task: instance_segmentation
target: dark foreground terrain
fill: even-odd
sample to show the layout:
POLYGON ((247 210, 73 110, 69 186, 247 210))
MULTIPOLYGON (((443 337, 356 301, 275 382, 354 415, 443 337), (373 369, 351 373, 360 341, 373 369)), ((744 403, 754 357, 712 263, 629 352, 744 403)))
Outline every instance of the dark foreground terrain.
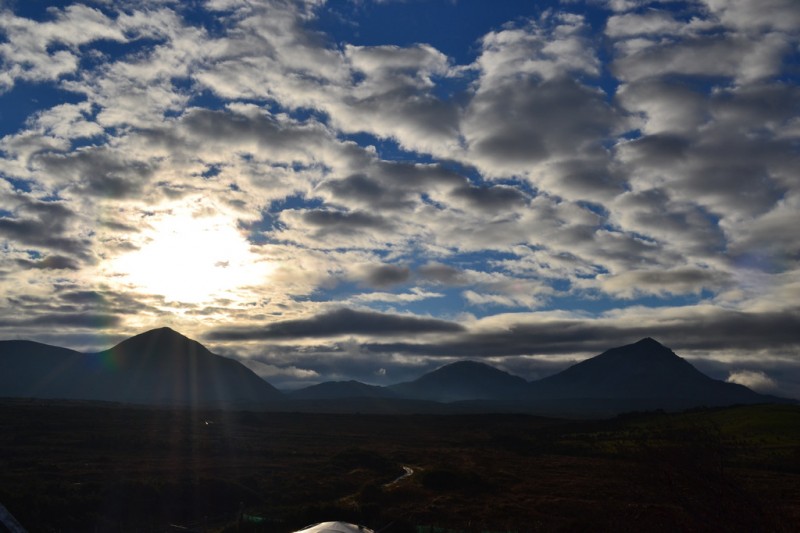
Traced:
POLYGON ((388 532, 615 531, 796 531, 800 520, 800 408, 793 406, 749 406, 671 414, 648 413, 601 421, 562 421, 522 415, 348 415, 205 411, 126 407, 109 404, 0 400, 0 502, 30 531, 187 531, 255 531, 286 532, 314 522, 333 519, 355 522, 388 532), (413 474, 391 483, 408 470, 413 474))

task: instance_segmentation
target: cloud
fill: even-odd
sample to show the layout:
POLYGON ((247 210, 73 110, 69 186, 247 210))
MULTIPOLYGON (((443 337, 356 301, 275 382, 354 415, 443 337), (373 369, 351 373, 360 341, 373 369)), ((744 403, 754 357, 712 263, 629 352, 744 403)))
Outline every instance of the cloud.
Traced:
POLYGON ((435 85, 432 77, 446 77, 451 75, 448 58, 430 45, 417 44, 406 47, 390 45, 369 47, 346 45, 344 49, 344 59, 354 74, 361 78, 336 100, 331 101, 328 105, 335 126, 347 131, 370 131, 380 136, 397 139, 401 145, 410 149, 446 153, 457 145, 459 111, 454 102, 442 100, 431 92, 435 85))
POLYGON ((761 371, 743 370, 731 371, 726 381, 728 382, 743 385, 758 392, 767 393, 775 392, 778 387, 777 383, 765 373, 761 371))
POLYGON ((407 266, 391 265, 380 265, 376 266, 370 266, 364 267, 361 271, 363 282, 372 287, 381 288, 404 283, 410 278, 410 270, 407 266))
POLYGON ((790 32, 795 32, 800 25, 800 6, 792 0, 766 0, 758 2, 747 0, 704 0, 709 8, 726 26, 748 30, 776 30, 790 32))
POLYGON ((72 258, 60 255, 51 255, 37 261, 33 261, 24 259, 17 259, 17 264, 25 268, 48 270, 71 270, 76 271, 80 269, 80 264, 72 258))
POLYGON ((470 208, 492 213, 505 213, 516 208, 523 207, 526 203, 527 198, 525 194, 516 188, 512 187, 499 185, 490 187, 479 187, 468 185, 454 189, 450 194, 450 198, 462 201, 470 208))
POLYGON ((75 187, 74 194, 81 195, 85 194, 118 199, 139 195, 156 170, 155 165, 139 161, 126 159, 123 155, 104 148, 88 148, 67 154, 43 154, 35 158, 36 163, 44 174, 48 175, 48 181, 75 187))
POLYGON ((382 210, 402 209, 413 207, 415 202, 409 191, 399 188, 390 188, 381 183, 378 179, 372 178, 364 174, 352 174, 342 179, 326 181, 319 186, 317 193, 330 193, 332 199, 337 202, 344 202, 350 205, 354 205, 364 208, 378 208, 382 210))
POLYGON ((10 89, 17 80, 34 81, 53 80, 78 69, 79 62, 78 47, 100 39, 123 42, 127 40, 123 28, 100 11, 83 5, 66 6, 63 10, 55 8, 49 12, 53 14, 53 20, 37 24, 32 20, 14 16, 10 11, 0 12, 0 28, 6 36, 6 41, 0 44, 0 57, 4 65, 3 73, 0 77, 0 89, 10 89), (66 45, 66 49, 50 51, 56 44, 66 45))
POLYGON ((307 210, 301 212, 302 221, 311 226, 318 228, 318 235, 323 236, 328 233, 346 234, 354 231, 366 229, 387 228, 388 222, 382 217, 363 212, 345 212, 322 210, 307 210))
POLYGON ((312 380, 320 377, 319 373, 314 370, 300 368, 293 366, 280 367, 262 362, 251 358, 241 360, 241 362, 251 370, 264 379, 273 383, 290 380, 312 380))
POLYGON ((602 275, 598 276, 602 289, 606 292, 620 297, 629 298, 644 294, 676 294, 699 293, 703 290, 717 291, 731 282, 731 276, 727 273, 692 267, 680 267, 676 268, 653 270, 631 270, 613 275, 602 275))
POLYGON ((468 283, 468 277, 463 271, 448 265, 436 262, 430 262, 417 269, 418 276, 425 281, 446 285, 462 285, 468 283))
POLYGON ((0 320, 0 327, 5 328, 28 328, 32 327, 41 328, 63 328, 98 329, 112 328, 120 325, 122 322, 120 317, 116 315, 97 313, 71 314, 53 314, 40 315, 29 319, 23 319, 7 318, 0 320))
POLYGON ((14 199, 15 207, 10 216, 0 216, 0 235, 5 237, 18 246, 40 247, 86 259, 91 258, 90 245, 90 240, 79 235, 75 228, 78 216, 69 206, 66 202, 52 201, 41 201, 26 195, 17 194, 14 199))
POLYGON ((405 303, 422 301, 431 298, 440 298, 446 295, 439 293, 426 291, 415 287, 409 291, 411 292, 401 293, 372 292, 359 294, 349 299, 353 302, 364 303, 382 302, 393 303, 405 303))
POLYGON ((329 337, 348 335, 390 336, 413 334, 449 333, 462 331, 463 327, 455 323, 437 319, 379 313, 368 311, 361 311, 343 308, 309 318, 276 322, 260 327, 218 328, 207 334, 208 339, 221 341, 246 340, 294 339, 329 337))
POLYGON ((639 36, 644 35, 675 34, 680 32, 685 26, 676 20, 669 12, 653 10, 643 13, 629 13, 622 15, 614 15, 607 20, 605 32, 608 36, 615 38, 639 36))
MULTIPOLYGON (((0 15, 0 96, 4 128, 0 136, 0 305, 8 334, 97 345, 77 318, 73 327, 66 316, 113 315, 103 333, 114 338, 165 322, 192 335, 249 323, 218 342, 230 354, 256 355, 287 380, 363 377, 410 377, 454 357, 492 357, 499 364, 540 374, 557 365, 650 335, 701 360, 720 363, 716 376, 743 369, 765 372, 787 391, 793 379, 763 366, 779 358, 791 361, 800 285, 796 220, 800 202, 797 144, 800 134, 800 91, 791 80, 797 59, 799 7, 793 0, 609 1, 599 10, 594 2, 576 1, 474 33, 472 48, 456 50, 455 40, 420 34, 416 43, 390 42, 391 31, 369 45, 347 25, 334 30, 323 21, 321 2, 215 0, 187 5, 171 2, 75 4, 21 16, 10 5, 0 15), (230 223, 264 271, 259 280, 224 297, 174 309, 158 294, 147 294, 110 266, 120 256, 145 245, 160 220, 166 228, 179 212, 202 218, 212 211, 230 223), (335 308, 353 304, 393 310, 391 314, 335 308), (262 354, 250 338, 276 341, 262 354)), ((397 6, 414 16, 414 3, 397 6)))
POLYGON ((438 342, 407 342, 367 343, 368 349, 380 353, 403 353, 430 356, 469 358, 572 354, 597 354, 612 347, 630 343, 649 336, 677 351, 730 352, 743 355, 752 350, 773 350, 796 349, 800 344, 800 337, 793 331, 800 331, 800 313, 796 310, 780 312, 746 313, 706 308, 687 308, 679 312, 674 309, 665 312, 647 311, 637 308, 595 319, 551 317, 546 312, 541 315, 529 314, 526 321, 521 314, 498 315, 480 321, 461 334, 438 342))

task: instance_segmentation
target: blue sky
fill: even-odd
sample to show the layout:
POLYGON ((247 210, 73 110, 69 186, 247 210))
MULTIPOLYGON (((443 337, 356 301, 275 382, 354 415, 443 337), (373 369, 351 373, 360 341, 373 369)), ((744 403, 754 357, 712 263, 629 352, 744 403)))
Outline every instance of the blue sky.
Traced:
POLYGON ((469 2, 351 2, 242 0, 97 2, 0 2, 0 337, 32 339, 86 350, 98 350, 135 333, 166 324, 203 342, 219 353, 237 357, 271 382, 287 388, 337 378, 391 384, 460 358, 480 359, 533 380, 614 346, 652 336, 714 376, 775 393, 800 396, 800 236, 800 160, 800 4, 792 0, 469 2))

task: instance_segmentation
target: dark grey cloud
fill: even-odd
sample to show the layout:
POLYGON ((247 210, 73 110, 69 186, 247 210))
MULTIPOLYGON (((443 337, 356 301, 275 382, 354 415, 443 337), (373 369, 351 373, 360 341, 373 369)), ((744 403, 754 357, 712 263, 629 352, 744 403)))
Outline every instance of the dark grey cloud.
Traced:
POLYGON ((309 318, 276 322, 259 327, 225 328, 216 328, 206 335, 207 339, 221 341, 285 339, 295 339, 329 337, 343 335, 353 335, 388 336, 411 334, 450 333, 464 331, 463 325, 442 320, 355 310, 343 308, 309 318))
POLYGON ((372 343, 365 345, 369 350, 377 352, 453 357, 488 357, 526 355, 549 355, 583 353, 599 353, 611 347, 627 344, 645 337, 651 337, 676 350, 738 351, 800 348, 800 309, 783 312, 746 312, 715 309, 704 314, 688 313, 685 318, 653 323, 624 325, 618 321, 572 320, 549 321, 539 324, 514 323, 501 331, 491 331, 483 333, 466 333, 453 340, 436 343, 372 343))
POLYGON ((12 216, 0 217, 0 234, 20 244, 35 247, 41 247, 59 251, 82 258, 90 258, 89 248, 91 243, 88 239, 82 239, 71 236, 72 229, 76 222, 77 215, 66 203, 58 201, 44 201, 36 200, 24 195, 17 195, 14 199, 18 204, 12 216))
POLYGON ((468 123, 474 121, 476 128, 471 145, 478 155, 496 161, 501 167, 508 162, 527 164, 539 162, 551 156, 579 151, 587 141, 595 141, 606 137, 613 123, 613 112, 599 92, 582 85, 568 76, 541 82, 531 80, 509 83, 478 94, 472 102, 466 119, 468 123), (571 109, 569 114, 563 113, 564 109, 571 109))
POLYGON ((359 173, 350 175, 343 179, 327 181, 319 187, 320 192, 329 191, 333 196, 333 200, 338 203, 355 204, 365 207, 383 209, 404 209, 413 207, 415 202, 409 191, 398 188, 387 187, 378 180, 367 175, 359 173))
MULTIPOLYGON (((268 151, 273 156, 283 153, 312 155, 326 141, 327 137, 324 127, 311 121, 302 124, 290 122, 283 122, 271 115, 264 113, 246 115, 232 112, 203 109, 191 109, 180 119, 181 130, 189 136, 227 145, 252 145, 268 151)), ((179 144, 180 140, 173 140, 179 144)))
POLYGON ((78 193, 107 198, 121 199, 138 195, 157 169, 153 163, 128 159, 122 154, 105 147, 89 147, 68 154, 48 153, 39 155, 34 159, 48 179, 60 184, 72 184, 78 193))
POLYGON ((715 218, 706 209, 692 202, 676 202, 671 199, 669 190, 654 188, 644 191, 620 195, 615 201, 613 219, 623 227, 652 237, 671 248, 686 252, 698 257, 711 256, 724 250, 727 244, 727 237, 715 218))
POLYGON ((406 266, 390 265, 381 265, 377 266, 369 266, 362 270, 363 282, 372 287, 382 288, 403 283, 409 280, 410 274, 410 268, 406 266))
POLYGON ((72 313, 66 314, 48 313, 29 318, 6 318, 0 319, 0 327, 3 328, 49 327, 62 328, 60 327, 91 329, 101 329, 118 327, 122 322, 121 317, 117 315, 100 313, 72 313))
POLYGON ((80 269, 80 263, 73 258, 60 255, 51 255, 39 260, 34 261, 25 259, 19 259, 15 261, 21 267, 26 268, 48 270, 71 270, 76 271, 80 269))
POLYGON ((450 193, 452 197, 464 200, 471 207, 489 213, 506 212, 511 209, 523 207, 527 201, 527 196, 519 190, 511 186, 499 185, 488 187, 484 186, 482 187, 469 185, 465 185, 455 189, 450 193))
POLYGON ((373 229, 382 230, 391 229, 391 223, 383 217, 360 211, 345 212, 321 209, 299 211, 302 221, 307 225, 316 228, 316 236, 323 236, 327 234, 346 235, 361 231, 373 229))
POLYGON ((718 291, 732 284, 732 276, 728 273, 706 268, 688 267, 677 267, 668 269, 630 270, 614 275, 604 275, 598 276, 602 287, 606 292, 624 297, 632 297, 649 294, 681 294, 698 293, 704 289, 718 291))
POLYGON ((426 192, 433 188, 451 186, 462 186, 466 178, 438 163, 417 163, 405 161, 372 161, 370 166, 374 170, 376 175, 381 177, 389 186, 416 191, 426 192))
POLYGON ((108 303, 106 297, 100 292, 92 290, 79 290, 75 291, 69 291, 60 293, 59 298, 64 301, 76 304, 96 304, 103 305, 108 303))
POLYGON ((433 283, 438 283, 446 285, 463 285, 468 283, 468 278, 465 272, 461 270, 448 265, 436 262, 430 262, 417 268, 417 274, 419 278, 425 281, 433 283))

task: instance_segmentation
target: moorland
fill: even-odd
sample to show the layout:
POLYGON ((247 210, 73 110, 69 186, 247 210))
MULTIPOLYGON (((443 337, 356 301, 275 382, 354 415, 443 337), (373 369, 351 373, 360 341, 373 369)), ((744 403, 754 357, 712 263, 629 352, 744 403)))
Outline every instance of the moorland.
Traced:
POLYGON ((800 407, 789 405, 749 405, 671 413, 631 413, 604 420, 564 420, 521 414, 415 415, 329 414, 127 406, 114 403, 10 399, 0 401, 0 502, 30 531, 252 531, 289 532, 313 522, 342 519, 386 532, 615 531, 793 531, 800 522, 800 407))

